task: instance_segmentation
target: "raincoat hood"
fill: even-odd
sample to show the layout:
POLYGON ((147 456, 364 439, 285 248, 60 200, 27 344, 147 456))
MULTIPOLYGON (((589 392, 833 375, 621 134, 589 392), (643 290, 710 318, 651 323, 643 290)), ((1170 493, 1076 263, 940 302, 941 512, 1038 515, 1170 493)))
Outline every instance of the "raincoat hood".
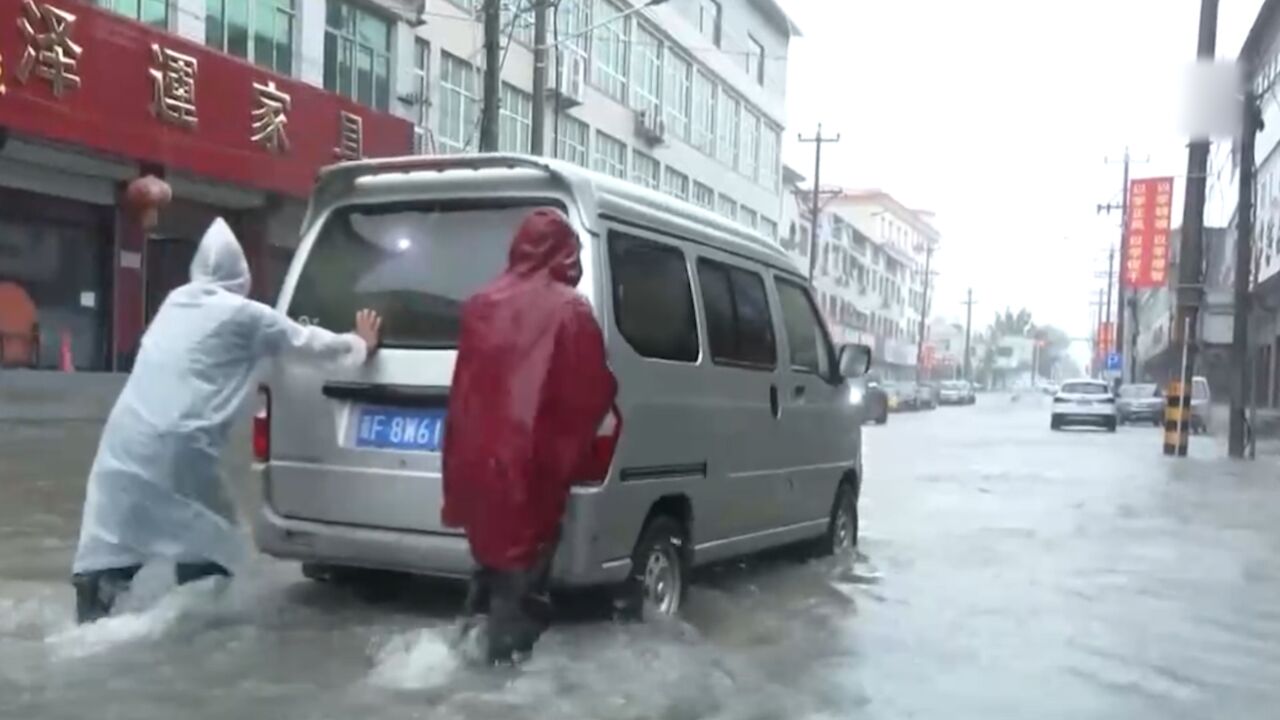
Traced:
POLYGON ((191 283, 211 285, 241 296, 247 296, 251 286, 251 277, 247 260, 236 236, 222 218, 216 218, 206 231, 193 258, 190 270, 191 283))
POLYGON ((575 231, 569 224, 564 214, 554 208, 541 208, 531 212, 522 222, 515 235, 509 253, 508 272, 523 277, 547 273, 555 281, 575 287, 581 278, 582 270, 579 259, 580 244, 575 231))

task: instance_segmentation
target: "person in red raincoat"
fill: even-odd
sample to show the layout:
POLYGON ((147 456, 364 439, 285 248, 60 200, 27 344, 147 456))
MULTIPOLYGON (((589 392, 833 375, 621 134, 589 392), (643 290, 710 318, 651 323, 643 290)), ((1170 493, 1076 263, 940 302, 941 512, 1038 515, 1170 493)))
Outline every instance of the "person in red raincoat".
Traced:
POLYGON ((561 211, 547 207, 532 211, 523 221, 511 244, 507 271, 463 303, 457 361, 451 387, 443 454, 443 525, 465 530, 476 566, 465 612, 472 617, 488 606, 488 661, 503 664, 528 653, 549 622, 546 582, 570 488, 601 423, 615 400, 617 384, 607 365, 602 332, 586 299, 574 290, 581 277, 578 237, 561 211))

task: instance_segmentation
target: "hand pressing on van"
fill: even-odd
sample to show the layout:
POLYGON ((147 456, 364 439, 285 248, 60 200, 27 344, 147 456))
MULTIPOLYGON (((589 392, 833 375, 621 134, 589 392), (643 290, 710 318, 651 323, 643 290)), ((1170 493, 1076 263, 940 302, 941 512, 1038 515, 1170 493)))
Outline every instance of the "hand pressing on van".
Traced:
POLYGON ((354 334, 364 341, 367 349, 366 354, 371 355, 377 350, 380 344, 382 320, 381 316, 375 311, 371 309, 362 309, 356 313, 354 334))

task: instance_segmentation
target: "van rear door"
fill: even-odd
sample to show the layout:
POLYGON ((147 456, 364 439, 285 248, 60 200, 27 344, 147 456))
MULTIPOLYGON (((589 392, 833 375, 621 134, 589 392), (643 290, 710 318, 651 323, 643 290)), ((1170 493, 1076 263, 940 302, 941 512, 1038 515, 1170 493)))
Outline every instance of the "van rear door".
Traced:
POLYGON ((271 448, 268 501, 283 516, 370 527, 440 532, 442 442, 449 387, 453 375, 462 301, 505 269, 510 242, 521 220, 532 208, 564 204, 559 201, 492 199, 399 202, 340 207, 327 215, 295 262, 294 276, 281 298, 281 306, 296 320, 340 332, 350 330, 356 311, 369 306, 384 315, 383 346, 370 362, 358 371, 318 371, 281 361, 270 376, 271 448))

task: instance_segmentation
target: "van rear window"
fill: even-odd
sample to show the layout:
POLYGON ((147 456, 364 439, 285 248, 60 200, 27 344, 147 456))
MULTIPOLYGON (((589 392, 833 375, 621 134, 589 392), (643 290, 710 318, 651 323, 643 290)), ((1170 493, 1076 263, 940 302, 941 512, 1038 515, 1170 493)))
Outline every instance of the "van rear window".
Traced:
POLYGON ((518 204, 422 203, 351 207, 337 210, 326 219, 300 273, 289 308, 291 317, 340 333, 352 329, 355 311, 369 306, 384 315, 383 342, 386 347, 455 349, 459 335, 461 305, 467 298, 506 268, 509 245, 521 221, 532 209, 553 203, 524 202, 518 204))

